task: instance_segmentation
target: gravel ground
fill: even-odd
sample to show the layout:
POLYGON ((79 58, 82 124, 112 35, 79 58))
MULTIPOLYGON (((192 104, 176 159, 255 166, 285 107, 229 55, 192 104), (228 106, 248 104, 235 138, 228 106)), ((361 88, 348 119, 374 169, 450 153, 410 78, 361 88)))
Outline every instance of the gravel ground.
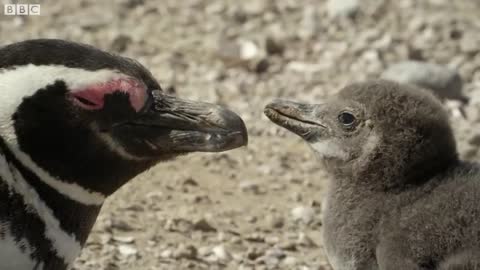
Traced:
POLYGON ((336 0, 332 1, 296 0, 267 1, 255 0, 182 0, 63 1, 41 0, 42 17, 0 16, 1 44, 39 37, 60 38, 87 43, 137 59, 149 68, 165 88, 183 97, 219 103, 230 107, 244 118, 249 130, 250 142, 248 147, 220 154, 191 154, 172 162, 161 164, 126 185, 108 200, 81 256, 74 267, 78 270, 103 269, 288 269, 314 270, 330 269, 322 249, 321 230, 321 201, 327 178, 306 145, 297 137, 273 125, 263 115, 263 106, 271 99, 280 97, 305 101, 317 100, 334 92, 347 83, 377 77, 390 66, 405 60, 425 61, 458 71, 463 81, 463 92, 471 101, 463 107, 466 119, 452 109, 452 118, 462 157, 480 161, 480 23, 478 19, 480 2, 476 0, 336 0))

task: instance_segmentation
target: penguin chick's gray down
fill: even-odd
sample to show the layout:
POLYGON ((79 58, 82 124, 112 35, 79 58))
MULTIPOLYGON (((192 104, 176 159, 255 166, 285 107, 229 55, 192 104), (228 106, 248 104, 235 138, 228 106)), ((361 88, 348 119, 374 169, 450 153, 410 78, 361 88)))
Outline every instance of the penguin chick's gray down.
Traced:
POLYGON ((275 101, 266 106, 265 113, 273 122, 297 134, 307 141, 331 176, 324 204, 323 223, 324 246, 329 261, 335 270, 358 270, 469 269, 480 269, 480 169, 478 165, 458 160, 455 141, 446 114, 439 101, 426 91, 388 81, 373 81, 348 85, 336 95, 318 104, 301 104, 288 101, 275 101))
POLYGON ((149 71, 135 61, 110 54, 89 46, 60 40, 44 40, 20 42, 0 48, 0 270, 61 270, 69 268, 84 244, 105 199, 132 178, 159 162, 168 160, 190 152, 212 152, 228 150, 245 145, 248 141, 244 123, 235 113, 213 104, 183 100, 173 96, 166 95, 149 71))

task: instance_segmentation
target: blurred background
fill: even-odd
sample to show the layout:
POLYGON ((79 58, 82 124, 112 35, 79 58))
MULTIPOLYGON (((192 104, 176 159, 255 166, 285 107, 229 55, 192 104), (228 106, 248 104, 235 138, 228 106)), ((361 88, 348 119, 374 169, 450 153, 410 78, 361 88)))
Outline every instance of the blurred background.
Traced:
POLYGON ((108 200, 83 252, 75 266, 75 270, 106 269, 288 269, 315 270, 330 269, 323 253, 320 234, 322 197, 327 178, 306 145, 299 138, 273 125, 263 115, 263 105, 277 97, 315 102, 352 82, 383 77, 414 83, 436 92, 444 101, 446 108, 450 111, 462 158, 480 161, 480 19, 480 1, 476 0, 224 0, 148 0, 12 1, 2 0, 2 4, 41 4, 41 16, 0 16, 1 45, 32 38, 59 38, 80 42, 136 59, 149 68, 166 90, 184 97, 218 103, 230 107, 244 118, 249 130, 250 142, 248 147, 220 154, 191 154, 176 161, 159 165, 125 186, 108 200))

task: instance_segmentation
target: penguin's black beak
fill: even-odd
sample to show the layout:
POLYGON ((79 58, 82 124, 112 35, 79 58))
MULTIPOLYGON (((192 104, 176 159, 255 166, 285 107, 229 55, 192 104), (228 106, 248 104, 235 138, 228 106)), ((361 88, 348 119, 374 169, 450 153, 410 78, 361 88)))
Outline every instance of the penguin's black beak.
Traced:
POLYGON ((135 126, 136 132, 139 136, 141 141, 145 142, 151 149, 166 152, 218 152, 232 149, 247 145, 248 141, 247 131, 244 123, 238 115, 227 109, 217 105, 202 102, 185 100, 154 90, 149 101, 144 110, 138 114, 139 115, 129 122, 130 127, 135 126))
POLYGON ((315 105, 298 103, 285 100, 275 100, 268 104, 267 104, 264 110, 265 115, 273 122, 278 125, 283 127, 307 140, 307 141, 320 131, 326 129, 325 125, 319 122, 318 118, 315 115, 315 105))

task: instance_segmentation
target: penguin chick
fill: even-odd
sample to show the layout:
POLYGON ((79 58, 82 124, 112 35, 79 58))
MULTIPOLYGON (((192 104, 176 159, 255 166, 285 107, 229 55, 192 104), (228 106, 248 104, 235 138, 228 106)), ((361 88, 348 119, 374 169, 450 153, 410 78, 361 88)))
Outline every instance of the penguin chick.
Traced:
POLYGON ((288 101, 274 101, 266 106, 265 113, 273 122, 300 136, 308 143, 331 176, 324 204, 323 223, 324 246, 329 261, 335 270, 416 269, 476 269, 470 266, 478 266, 479 258, 471 254, 480 254, 480 166, 458 160, 454 137, 448 121, 448 117, 440 102, 429 92, 389 81, 380 80, 349 85, 334 96, 318 104, 301 104, 288 101))

